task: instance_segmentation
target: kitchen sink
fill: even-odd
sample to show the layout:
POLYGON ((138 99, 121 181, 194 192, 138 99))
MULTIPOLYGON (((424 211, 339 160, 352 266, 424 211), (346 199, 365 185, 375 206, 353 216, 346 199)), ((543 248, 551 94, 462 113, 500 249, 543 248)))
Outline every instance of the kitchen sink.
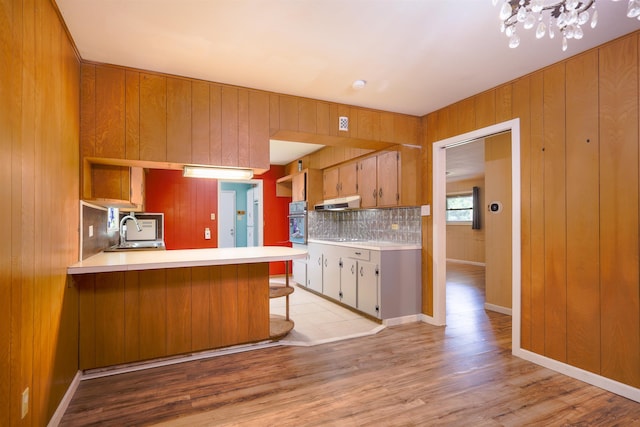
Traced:
POLYGON ((122 245, 115 245, 111 247, 104 250, 104 252, 134 251, 135 250, 164 250, 166 249, 165 245, 163 241, 132 241, 130 242, 126 242, 122 245))

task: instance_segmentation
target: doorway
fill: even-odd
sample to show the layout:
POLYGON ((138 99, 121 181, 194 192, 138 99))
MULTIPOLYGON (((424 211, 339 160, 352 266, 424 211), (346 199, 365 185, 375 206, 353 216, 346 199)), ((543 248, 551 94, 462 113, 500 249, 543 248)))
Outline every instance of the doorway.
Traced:
POLYGON ((520 234, 520 143, 519 118, 433 143, 433 296, 434 303, 433 316, 428 322, 438 325, 444 325, 446 321, 446 150, 482 138, 510 131, 511 165, 511 232, 512 238, 511 251, 512 267, 511 271, 512 337, 512 349, 520 349, 520 290, 521 262, 520 253, 521 249, 520 234))
POLYGON ((219 218, 218 225, 219 247, 244 247, 263 246, 263 180, 237 181, 227 181, 219 180, 218 185, 218 211, 219 218))

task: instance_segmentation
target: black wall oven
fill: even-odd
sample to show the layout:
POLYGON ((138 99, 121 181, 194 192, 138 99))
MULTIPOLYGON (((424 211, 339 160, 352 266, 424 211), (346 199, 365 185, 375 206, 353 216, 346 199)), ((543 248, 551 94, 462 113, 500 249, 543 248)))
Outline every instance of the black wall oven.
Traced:
POLYGON ((290 243, 307 244, 307 203, 303 201, 301 202, 291 202, 289 205, 289 213, 288 217, 289 223, 289 239, 290 243))

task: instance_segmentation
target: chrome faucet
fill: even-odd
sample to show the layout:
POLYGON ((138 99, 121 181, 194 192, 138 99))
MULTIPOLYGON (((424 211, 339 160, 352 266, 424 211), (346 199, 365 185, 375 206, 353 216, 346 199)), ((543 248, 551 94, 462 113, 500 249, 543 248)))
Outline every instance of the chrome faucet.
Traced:
POLYGON ((120 234, 120 247, 124 246, 125 241, 126 229, 127 229, 126 222, 128 219, 132 219, 139 233, 142 230, 134 213, 133 212, 123 217, 120 222, 120 228, 119 226, 120 234))

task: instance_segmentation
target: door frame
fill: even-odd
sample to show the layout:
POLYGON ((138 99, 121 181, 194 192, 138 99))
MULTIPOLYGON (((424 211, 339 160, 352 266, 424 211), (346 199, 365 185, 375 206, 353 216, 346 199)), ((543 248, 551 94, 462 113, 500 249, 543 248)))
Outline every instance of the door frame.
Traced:
MULTIPOLYGON (((220 206, 220 200, 222 189, 222 183, 234 183, 255 185, 254 191, 258 190, 258 196, 259 204, 258 215, 255 219, 257 226, 254 230, 254 233, 258 233, 258 246, 264 246, 264 189, 263 180, 257 179, 252 179, 250 180, 218 180, 217 188, 218 198, 218 216, 219 218, 220 206)), ((220 230, 220 221, 218 221, 218 234, 220 230)))
POLYGON ((511 143, 512 235, 512 349, 520 349, 521 309, 521 187, 520 152, 520 121, 518 118, 435 142, 432 147, 433 153, 433 222, 433 306, 433 316, 427 320, 436 325, 446 325, 446 148, 462 145, 489 136, 507 131, 511 131, 511 143))

